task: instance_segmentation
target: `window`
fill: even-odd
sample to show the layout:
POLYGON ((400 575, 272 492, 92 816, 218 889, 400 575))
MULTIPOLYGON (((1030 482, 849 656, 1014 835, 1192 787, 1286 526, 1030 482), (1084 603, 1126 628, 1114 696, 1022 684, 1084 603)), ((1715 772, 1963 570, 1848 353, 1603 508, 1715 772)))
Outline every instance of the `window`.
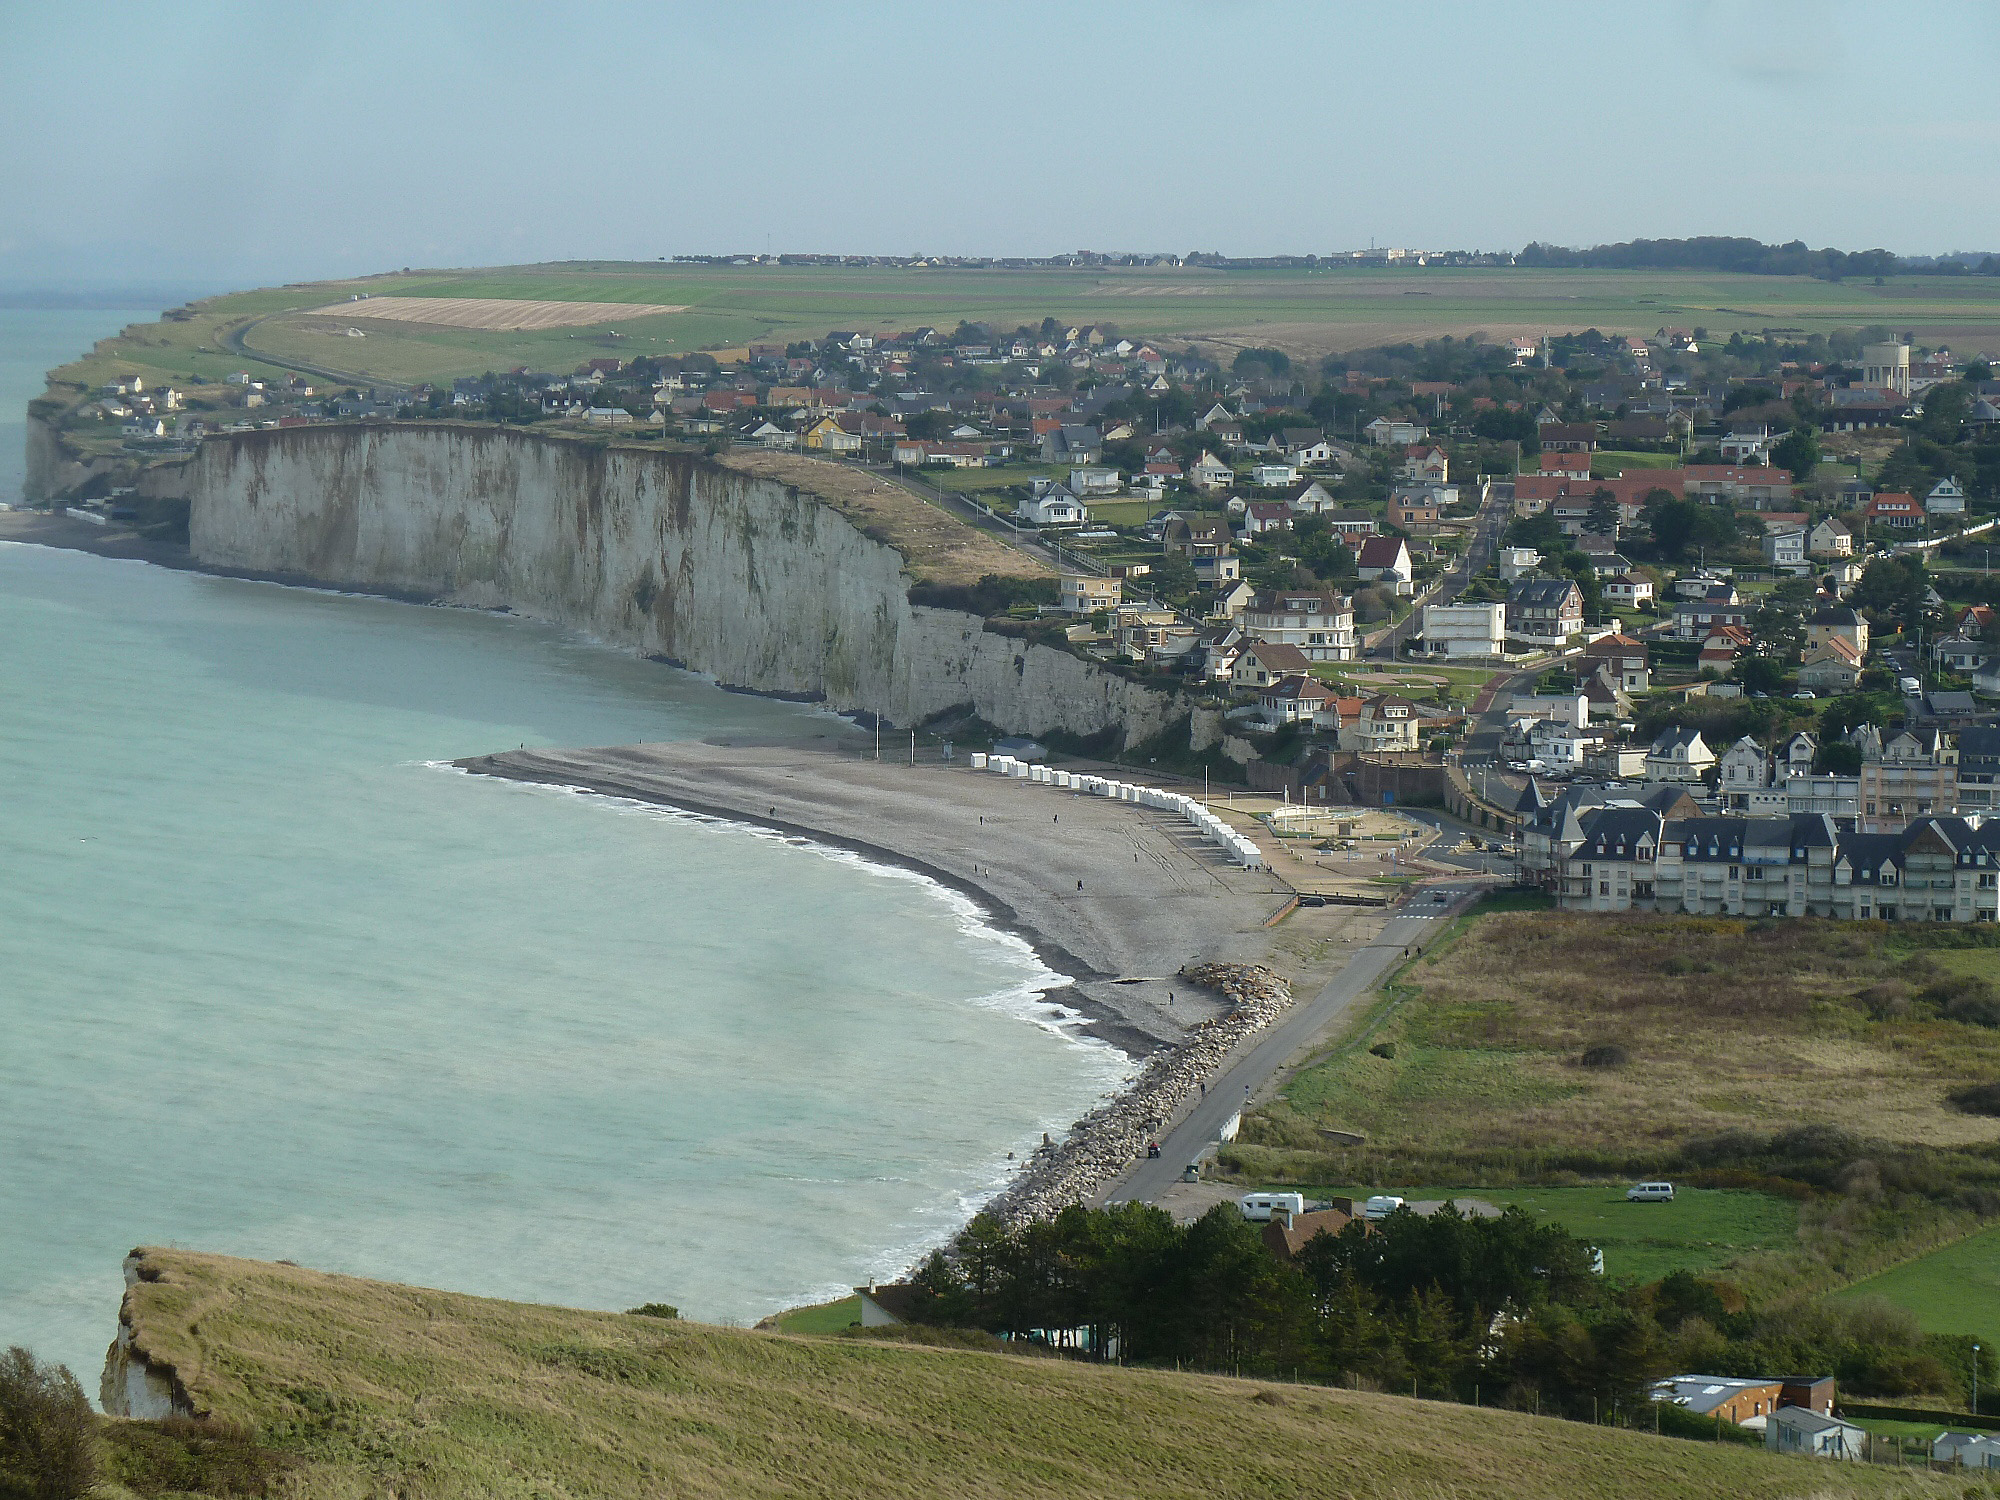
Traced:
POLYGON ((1601 895, 1609 895, 1610 891, 1610 885, 1608 881, 1599 881, 1598 893, 1601 895))

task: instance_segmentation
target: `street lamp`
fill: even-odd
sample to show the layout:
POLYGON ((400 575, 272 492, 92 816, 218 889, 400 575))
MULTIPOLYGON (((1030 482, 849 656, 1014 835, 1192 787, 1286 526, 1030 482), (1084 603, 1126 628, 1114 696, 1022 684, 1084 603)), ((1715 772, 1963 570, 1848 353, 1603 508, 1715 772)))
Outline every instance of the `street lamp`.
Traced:
POLYGON ((1978 1411, 1978 1364, 1980 1345, 1976 1342, 1972 1344, 1971 1412, 1976 1415, 1978 1411))

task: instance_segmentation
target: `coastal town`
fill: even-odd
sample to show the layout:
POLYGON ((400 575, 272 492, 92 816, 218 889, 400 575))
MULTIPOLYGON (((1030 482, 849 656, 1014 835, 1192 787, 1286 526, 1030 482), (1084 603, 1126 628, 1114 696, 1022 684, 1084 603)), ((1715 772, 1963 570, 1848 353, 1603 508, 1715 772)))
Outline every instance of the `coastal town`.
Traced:
MULTIPOLYGON (((1989 362, 1878 329, 1801 339, 1663 327, 1650 339, 1581 333, 1389 346, 1303 365, 1274 347, 1207 353, 1046 318, 1039 327, 856 332, 675 359, 596 357, 561 376, 519 370, 400 391, 231 374, 219 385, 184 389, 122 376, 66 417, 66 433, 155 457, 181 452, 205 434, 402 417, 566 429, 722 449, 785 451, 873 471, 1049 565, 1056 577, 991 599, 996 624, 1135 680, 1183 687, 1225 712, 1225 733, 1198 768, 1309 807, 1435 806, 1506 846, 1518 878, 1568 907, 1978 921, 1999 917, 2000 591, 1988 568, 2000 507, 2000 385, 1989 362)), ((98 523, 140 520, 125 493, 76 494, 69 515, 98 523)), ((370 311, 364 295, 350 303, 358 337, 370 311)))

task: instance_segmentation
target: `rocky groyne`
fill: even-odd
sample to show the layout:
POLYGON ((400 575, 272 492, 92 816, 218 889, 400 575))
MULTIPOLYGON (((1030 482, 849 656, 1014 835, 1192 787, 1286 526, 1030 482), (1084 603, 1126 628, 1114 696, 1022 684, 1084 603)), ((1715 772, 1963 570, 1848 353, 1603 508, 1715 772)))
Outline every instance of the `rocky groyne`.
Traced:
POLYGON ((1082 1201, 1142 1155, 1188 1096, 1217 1071, 1230 1052, 1246 1038, 1270 1025, 1293 1002, 1290 984, 1264 965, 1198 964, 1181 969, 1179 979, 1220 992, 1232 1005, 1226 1013, 1192 1028, 1184 1042, 1153 1054, 1136 1080, 1119 1097, 1075 1123, 1065 1139, 1037 1150, 1016 1179, 983 1210, 1009 1226, 1052 1217, 1067 1206, 1082 1201))

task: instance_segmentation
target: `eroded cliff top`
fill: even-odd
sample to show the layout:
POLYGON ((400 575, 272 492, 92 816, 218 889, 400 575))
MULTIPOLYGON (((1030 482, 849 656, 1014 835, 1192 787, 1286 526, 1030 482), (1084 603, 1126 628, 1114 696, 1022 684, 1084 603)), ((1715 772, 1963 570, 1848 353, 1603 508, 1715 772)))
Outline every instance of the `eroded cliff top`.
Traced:
POLYGON ((894 547, 904 557, 911 579, 947 585, 971 585, 988 575, 1029 578, 1054 575, 1047 565, 885 479, 836 461, 770 451, 725 453, 716 462, 733 471, 786 484, 815 496, 874 538, 894 547))

